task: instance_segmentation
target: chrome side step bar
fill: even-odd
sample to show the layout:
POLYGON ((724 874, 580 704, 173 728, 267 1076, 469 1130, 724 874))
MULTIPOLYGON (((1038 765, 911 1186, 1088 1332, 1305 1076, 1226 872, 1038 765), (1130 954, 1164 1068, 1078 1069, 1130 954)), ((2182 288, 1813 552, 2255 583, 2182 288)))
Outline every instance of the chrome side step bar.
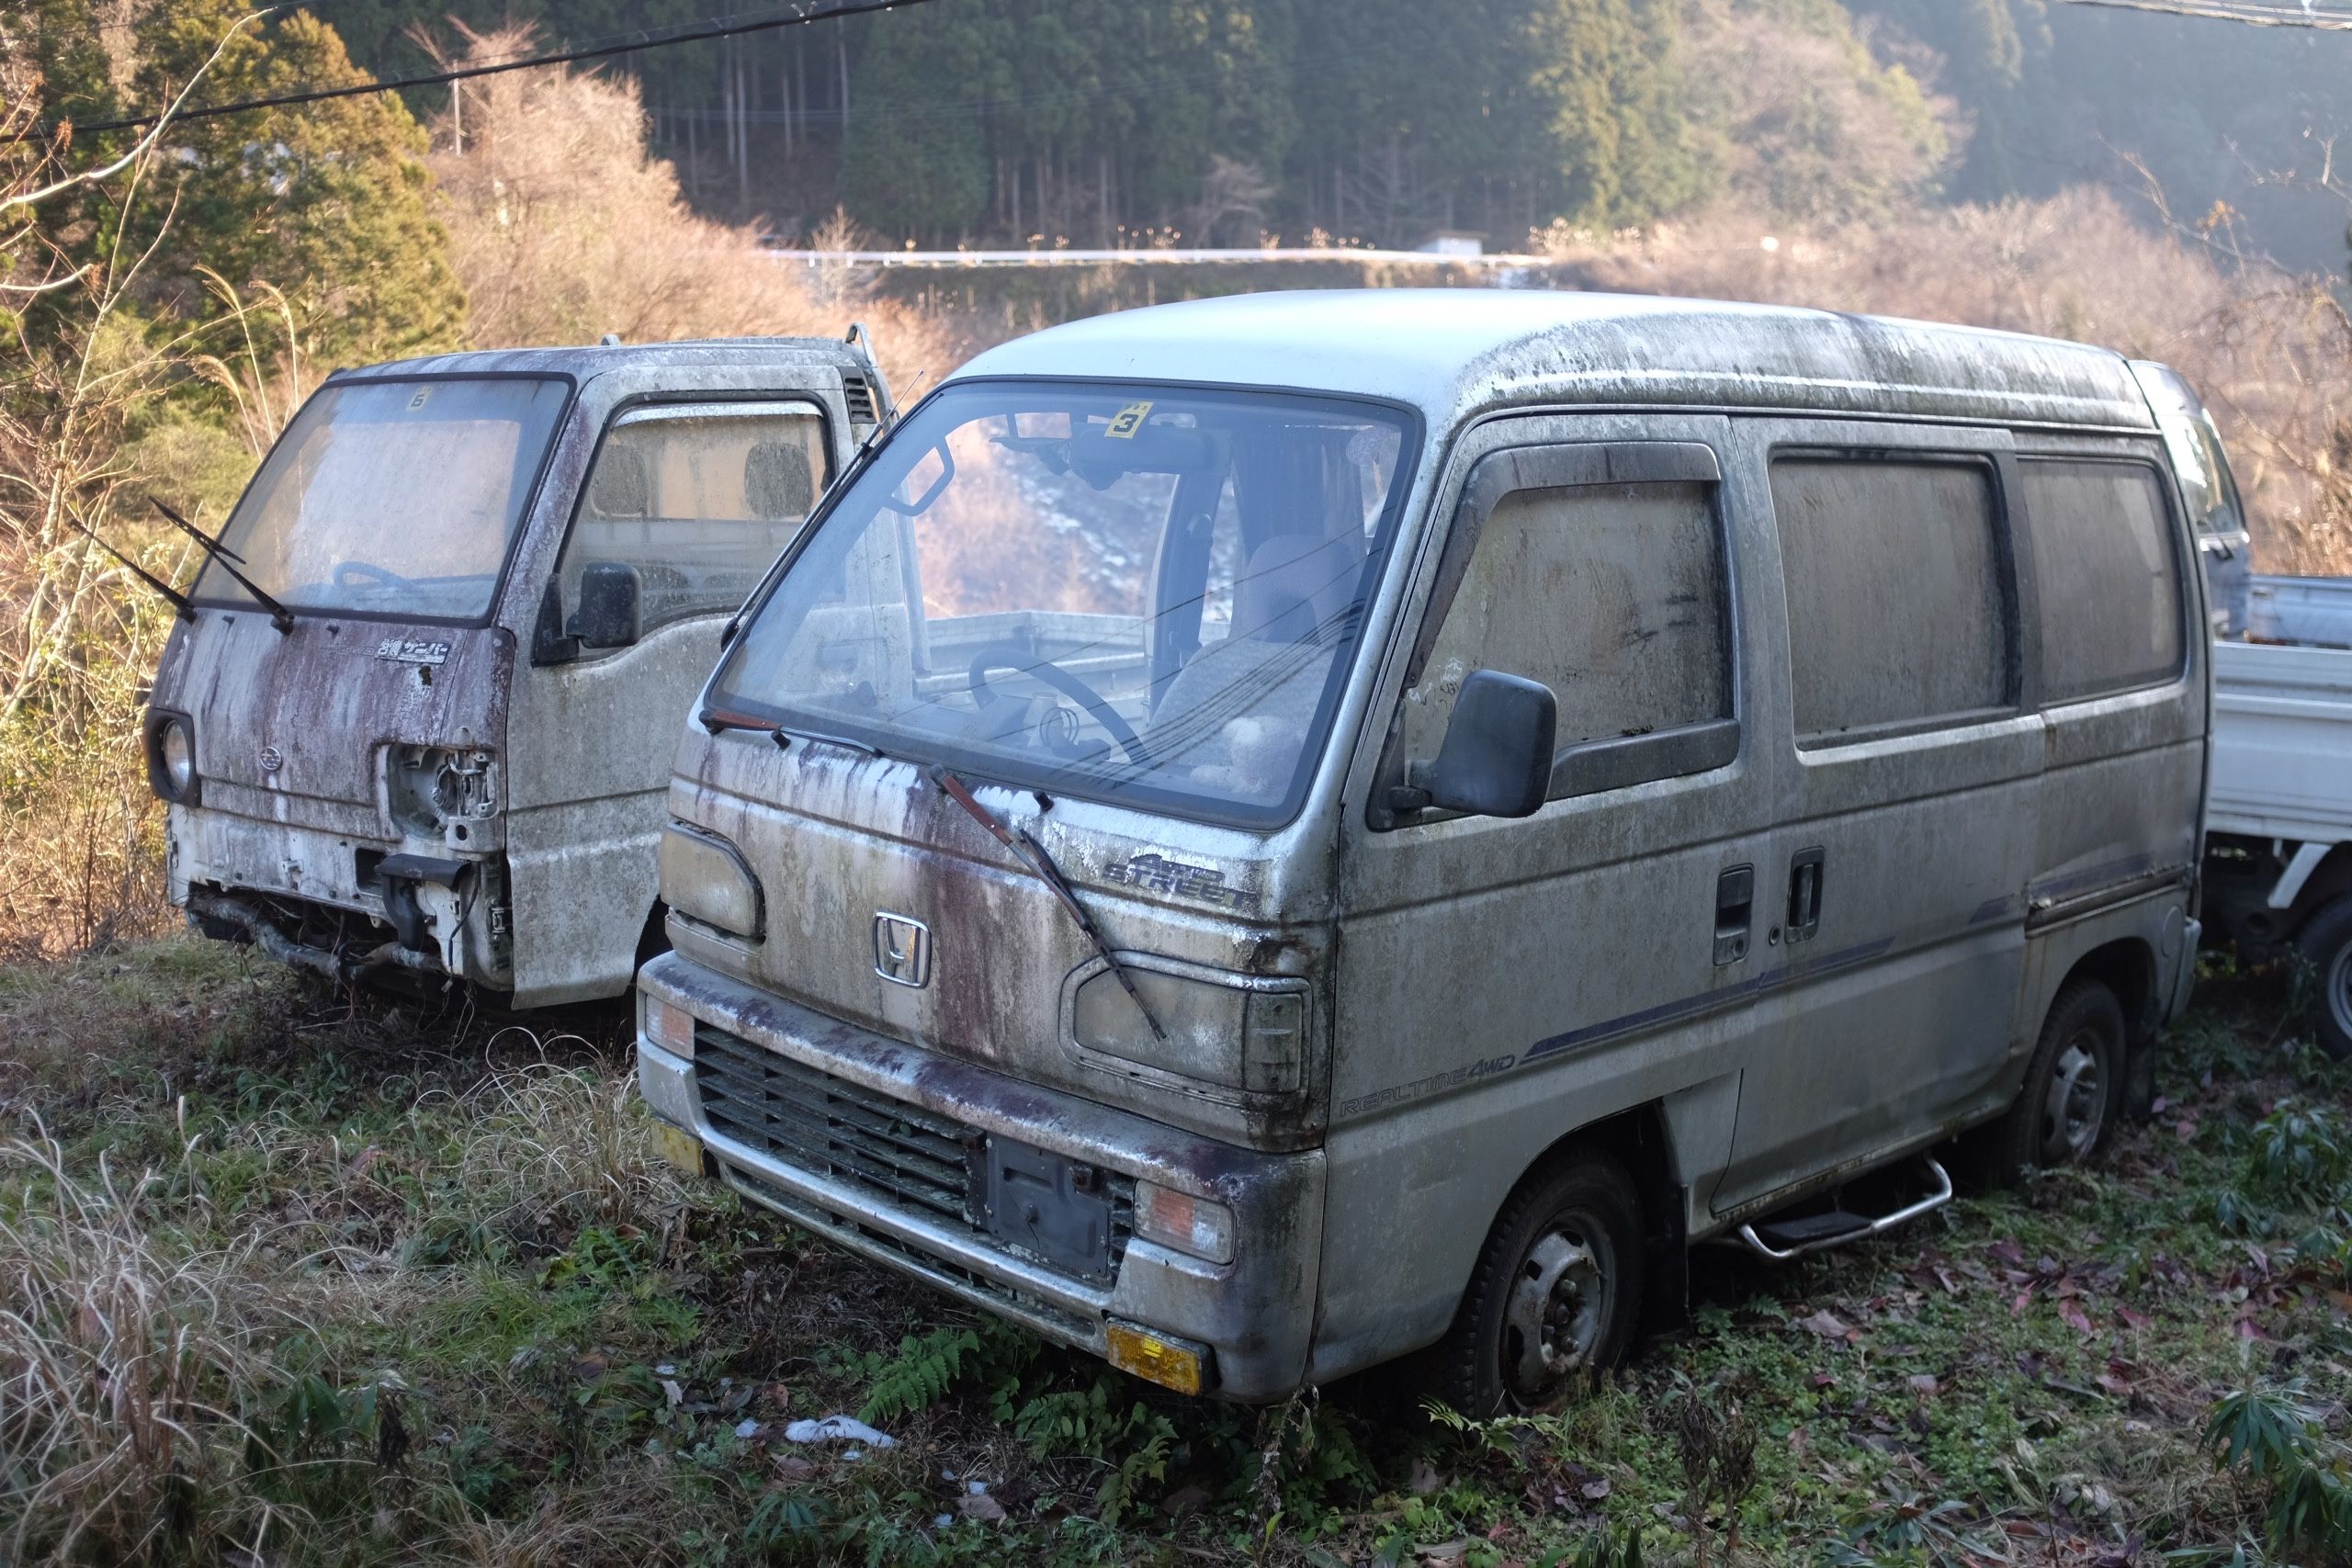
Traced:
POLYGON ((1824 1219, 1841 1218, 1855 1220, 1855 1225, 1808 1238, 1786 1247, 1776 1247, 1759 1235, 1754 1224, 1743 1224, 1736 1233, 1740 1240, 1756 1254, 1775 1263, 1787 1262, 1801 1257, 1874 1236, 1914 1220, 1947 1204, 1955 1194, 1952 1180, 1945 1168, 1933 1157, 1922 1156, 1922 1161, 1936 1183, 1937 1190, 1891 1213, 1871 1220, 1859 1215, 1820 1216, 1824 1219))

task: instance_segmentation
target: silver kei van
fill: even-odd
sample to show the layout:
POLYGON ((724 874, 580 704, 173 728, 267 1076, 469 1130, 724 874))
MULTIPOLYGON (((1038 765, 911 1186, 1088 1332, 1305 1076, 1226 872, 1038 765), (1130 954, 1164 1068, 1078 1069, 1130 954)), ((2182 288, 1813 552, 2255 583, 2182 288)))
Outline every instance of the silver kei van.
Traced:
POLYGON ((198 930, 336 978, 437 988, 459 980, 520 1008, 621 994, 660 935, 654 873, 676 726, 719 649, 719 631, 801 525, 829 479, 888 413, 887 387, 862 341, 757 339, 458 354, 337 373, 305 404, 261 466, 186 596, 155 678, 145 730, 151 784, 167 804, 170 891, 198 930))
POLYGON ((1704 303, 1466 290, 1272 295, 1138 310, 1047 331, 982 355, 932 393, 823 508, 759 593, 679 750, 662 874, 673 950, 640 972, 639 1075, 673 1156, 842 1246, 1173 1388, 1261 1402, 1415 1351, 1434 1392, 1468 1412, 1543 1408, 1626 1348, 1642 1303, 1676 1301, 1690 1245, 1717 1239, 1781 1258, 1871 1233, 1950 1195, 1943 1166, 1919 1156, 1962 1134, 2000 1170, 2089 1157, 2190 984, 2210 691, 2196 547, 2167 447, 2127 362, 2087 346, 1895 321, 1704 303))

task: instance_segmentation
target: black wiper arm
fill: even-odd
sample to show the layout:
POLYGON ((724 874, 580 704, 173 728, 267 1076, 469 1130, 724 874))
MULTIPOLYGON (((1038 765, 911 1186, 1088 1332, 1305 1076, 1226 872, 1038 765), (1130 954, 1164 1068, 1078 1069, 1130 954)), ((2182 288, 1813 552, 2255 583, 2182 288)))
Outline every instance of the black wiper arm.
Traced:
POLYGON ((787 749, 793 740, 829 745, 881 759, 888 755, 881 748, 862 740, 797 726, 787 726, 726 709, 709 708, 698 715, 698 722, 712 735, 729 730, 755 730, 768 733, 779 749, 787 749))
POLYGON ((869 742, 831 733, 796 726, 775 725, 772 730, 772 737, 779 749, 786 749, 795 739, 807 743, 819 743, 862 753, 872 758, 882 759, 888 755, 882 749, 869 742))
POLYGON ((1042 845, 1027 832, 1006 826, 982 805, 960 778, 944 767, 934 766, 927 771, 933 783, 1017 858, 1047 887, 1082 931, 1140 1012, 1157 1040, 1164 1042, 1169 1038, 1125 968, 1042 845))
POLYGON ((150 503, 171 523, 197 541, 209 558, 249 593, 269 613, 273 625, 281 635, 292 633, 296 619, 287 607, 263 590, 231 563, 242 559, 213 537, 197 527, 159 499, 150 495, 150 503))
POLYGON ((192 622, 197 619, 196 606, 189 598, 141 567, 129 557, 110 545, 77 519, 74 526, 119 562, 143 582, 172 604, 180 619, 192 622))

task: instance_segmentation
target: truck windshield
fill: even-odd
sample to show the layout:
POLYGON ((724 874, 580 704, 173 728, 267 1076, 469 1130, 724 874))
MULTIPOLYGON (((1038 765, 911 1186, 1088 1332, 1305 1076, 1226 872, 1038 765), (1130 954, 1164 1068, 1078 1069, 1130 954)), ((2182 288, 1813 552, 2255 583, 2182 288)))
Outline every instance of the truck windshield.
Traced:
MULTIPOLYGON (((291 609, 440 620, 475 620, 488 612, 502 568, 570 390, 566 381, 540 378, 345 382, 325 387, 308 401, 270 453, 220 536, 243 574, 291 609)), ((252 604, 251 596, 216 562, 209 562, 195 584, 195 598, 207 603, 252 604)))
POLYGON ((2140 378, 2149 398, 2188 501, 2192 520, 2200 533, 2234 535, 2247 528, 2242 502, 2216 426, 2205 404, 2186 378, 2167 367, 2151 366, 2140 378))
POLYGON ((1383 406, 1294 395, 1006 382, 949 387, 910 417, 841 499, 756 613, 713 682, 714 717, 856 739, 899 757, 944 763, 1007 783, 1148 805, 1212 820, 1267 826, 1295 815, 1328 730, 1400 504, 1409 418, 1383 406))

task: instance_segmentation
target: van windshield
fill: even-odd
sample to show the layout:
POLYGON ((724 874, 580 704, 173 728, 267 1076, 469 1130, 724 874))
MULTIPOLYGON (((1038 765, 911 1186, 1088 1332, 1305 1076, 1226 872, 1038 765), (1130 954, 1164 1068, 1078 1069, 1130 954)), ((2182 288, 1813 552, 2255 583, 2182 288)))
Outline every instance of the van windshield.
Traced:
POLYGON ((1408 417, 1381 406, 1293 395, 1013 382, 949 387, 910 417, 837 503, 754 615, 713 682, 715 716, 856 739, 897 756, 967 768, 987 778, 1249 825, 1274 824, 1295 815, 1328 729, 1401 502, 1408 417))
MULTIPOLYGON (((344 382, 326 386, 308 401, 270 453, 220 536, 242 572, 291 609, 439 620, 472 620, 487 614, 510 546, 569 394, 569 383, 553 378, 344 382)), ((216 562, 208 562, 194 588, 202 602, 249 604, 252 597, 216 562)))

